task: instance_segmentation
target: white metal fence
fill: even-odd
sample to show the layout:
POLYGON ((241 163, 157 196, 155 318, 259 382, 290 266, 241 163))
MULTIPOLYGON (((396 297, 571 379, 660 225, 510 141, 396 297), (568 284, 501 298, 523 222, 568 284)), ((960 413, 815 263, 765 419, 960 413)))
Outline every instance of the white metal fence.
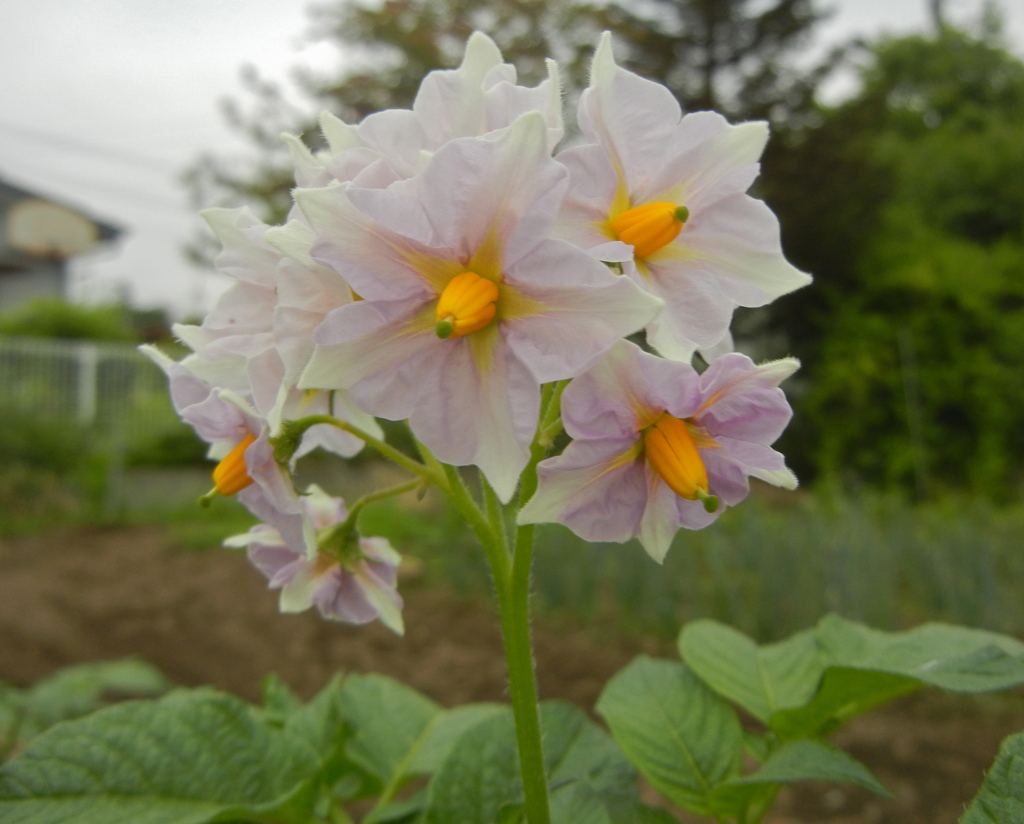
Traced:
POLYGON ((66 421, 102 432, 115 440, 130 441, 132 436, 165 428, 171 419, 166 378, 162 371, 129 344, 0 337, 0 410, 66 421))
POLYGON ((38 338, 0 338, 0 416, 8 421, 29 418, 87 429, 93 448, 107 453, 109 472, 106 498, 108 507, 117 507, 122 496, 123 472, 127 453, 179 425, 170 403, 166 377, 160 369, 131 345, 88 341, 66 341, 38 338))

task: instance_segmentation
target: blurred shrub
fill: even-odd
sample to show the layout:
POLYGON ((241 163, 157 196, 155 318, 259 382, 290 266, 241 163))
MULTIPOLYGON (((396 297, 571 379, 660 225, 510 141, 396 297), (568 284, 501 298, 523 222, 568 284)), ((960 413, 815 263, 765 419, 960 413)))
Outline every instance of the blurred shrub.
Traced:
POLYGON ((209 463, 206 454, 208 445, 200 440, 189 426, 181 423, 152 437, 146 438, 131 446, 126 456, 126 464, 130 466, 176 466, 197 465, 209 463))
POLYGON ((89 431, 71 422, 33 415, 22 411, 0 408, 0 417, 5 423, 0 432, 0 534, 25 531, 44 523, 51 526, 98 505, 104 488, 108 458, 94 448, 93 438, 89 431))
POLYGON ((131 342, 137 339, 130 311, 122 305, 86 306, 74 304, 59 298, 37 298, 0 317, 0 334, 15 337, 41 337, 48 338, 131 342))
MULTIPOLYGON (((680 531, 663 565, 656 564, 638 544, 591 544, 558 525, 540 526, 536 542, 532 591, 542 611, 594 623, 606 620, 628 630, 673 636, 684 622, 713 617, 764 641, 782 639, 833 612, 880 628, 903 629, 923 621, 939 620, 1024 636, 1024 557, 1019 547, 1024 528, 1024 505, 998 507, 980 498, 960 496, 916 506, 897 496, 824 494, 780 495, 762 487, 748 502, 725 513, 712 528, 698 532, 680 531)), ((491 584, 482 553, 456 513, 448 508, 408 507, 393 499, 368 506, 359 522, 363 534, 387 536, 399 551, 422 559, 428 580, 448 582, 458 590, 491 594, 491 584)))
POLYGON ((817 275, 814 284, 766 310, 780 343, 764 355, 799 355, 804 367, 790 388, 797 416, 780 444, 802 480, 841 478, 883 489, 915 489, 921 499, 953 489, 969 489, 1008 501, 1024 479, 1019 457, 1024 447, 1024 279, 1024 91, 1024 62, 1004 46, 994 19, 988 19, 976 34, 947 27, 937 34, 881 39, 869 49, 858 92, 839 106, 821 109, 820 122, 787 142, 771 144, 766 162, 765 197, 780 215, 785 249, 795 264, 817 275))

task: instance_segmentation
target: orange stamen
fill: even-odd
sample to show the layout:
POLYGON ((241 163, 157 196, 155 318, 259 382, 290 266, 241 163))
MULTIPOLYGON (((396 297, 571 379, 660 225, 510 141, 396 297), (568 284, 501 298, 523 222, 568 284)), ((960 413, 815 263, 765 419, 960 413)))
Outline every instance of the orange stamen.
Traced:
POLYGON ((244 489, 254 482, 248 474, 244 454, 249 445, 257 439, 251 434, 244 439, 226 456, 218 463, 213 472, 213 477, 216 493, 225 496, 230 496, 244 489))
POLYGON ((634 255, 638 258, 645 258, 655 253, 676 239, 689 215, 688 209, 666 202, 655 202, 625 210, 609 222, 611 230, 620 241, 634 246, 634 255))
POLYGON ((467 270, 453 278, 442 291, 436 307, 436 333, 440 338, 460 337, 482 329, 492 321, 496 314, 496 302, 499 296, 499 291, 496 283, 467 270))
POLYGON ((685 422, 665 412, 644 434, 643 438, 646 457, 649 464, 674 493, 687 500, 702 500, 707 511, 712 512, 717 508, 718 499, 709 494, 707 472, 689 428, 685 422))

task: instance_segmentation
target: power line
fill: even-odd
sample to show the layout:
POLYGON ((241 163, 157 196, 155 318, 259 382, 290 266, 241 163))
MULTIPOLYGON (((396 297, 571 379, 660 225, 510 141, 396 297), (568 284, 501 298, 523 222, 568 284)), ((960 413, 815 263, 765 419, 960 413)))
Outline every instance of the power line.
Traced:
MULTIPOLYGON (((73 183, 76 187, 92 191, 103 191, 110 195, 130 198, 138 202, 142 202, 154 207, 176 212, 183 215, 196 211, 183 201, 176 201, 168 197, 162 197, 159 192, 135 190, 123 186, 111 185, 109 179, 99 180, 84 178, 78 175, 70 175, 60 172, 58 181, 53 183, 39 182, 40 178, 34 175, 35 181, 18 180, 19 185, 31 188, 48 188, 53 185, 62 188, 68 183, 73 183)), ((66 195, 56 191, 52 197, 64 200, 83 200, 83 195, 66 195)), ((48 177, 53 180, 53 170, 50 168, 48 177)))
POLYGON ((133 152, 67 136, 0 120, 0 129, 9 132, 16 136, 20 134, 35 141, 40 141, 97 157, 102 157, 109 160, 152 170, 156 169, 176 173, 181 170, 177 165, 164 160, 149 157, 133 152))

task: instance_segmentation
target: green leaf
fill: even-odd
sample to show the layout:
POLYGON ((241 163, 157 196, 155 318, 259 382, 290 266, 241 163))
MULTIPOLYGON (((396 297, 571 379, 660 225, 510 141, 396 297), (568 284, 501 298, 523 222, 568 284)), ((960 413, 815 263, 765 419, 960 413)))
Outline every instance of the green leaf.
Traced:
POLYGON ((842 667, 830 667, 826 672, 819 690, 810 703, 800 708, 777 712, 770 720, 771 729, 783 740, 827 735, 852 718, 884 702, 916 690, 922 685, 914 679, 878 671, 853 669, 842 667))
POLYGON ((271 673, 262 680, 263 705, 264 713, 268 719, 283 723, 290 714, 302 707, 302 701, 277 674, 271 673))
POLYGON ((551 824, 613 824, 613 820, 598 794, 591 785, 584 781, 572 781, 556 789, 551 793, 550 800, 551 824))
POLYGON ((628 819, 629 824, 677 824, 677 819, 670 813, 664 809, 643 804, 639 804, 634 810, 630 819, 628 819))
POLYGON ((105 705, 104 700, 109 697, 154 697, 169 691, 173 686, 155 667, 139 659, 129 658, 117 661, 81 664, 67 667, 39 681, 23 693, 25 717, 20 732, 22 739, 30 738, 57 722, 83 716, 105 705))
POLYGON ((288 712, 283 721, 284 730, 293 737, 302 740, 315 751, 326 772, 323 777, 326 783, 333 784, 342 772, 341 760, 346 739, 347 730, 342 711, 341 693, 343 678, 336 674, 309 702, 295 706, 287 695, 278 691, 275 700, 280 710, 288 712), (284 710, 288 706, 292 706, 291 710, 284 710))
POLYGON ((431 774, 440 769, 459 737, 469 729, 487 718, 506 712, 508 708, 503 704, 482 702, 464 705, 437 713, 424 730, 408 764, 408 774, 431 774))
POLYGON ((816 633, 822 652, 833 665, 875 670, 914 678, 928 685, 955 692, 973 693, 999 690, 1024 684, 1024 644, 1011 637, 991 632, 938 623, 928 623, 908 631, 892 633, 875 630, 831 614, 820 621, 816 633))
POLYGON ((1018 733, 1004 739, 994 764, 988 772, 980 791, 970 804, 960 820, 960 824, 1019 824, 1024 821, 1024 733, 1018 733))
MULTIPOLYGON (((456 742, 467 730, 484 720, 507 711, 507 706, 494 703, 478 703, 436 712, 389 775, 384 785, 377 805, 366 818, 367 824, 380 820, 401 802, 393 802, 395 794, 404 782, 416 775, 428 775, 437 772, 442 766, 456 742)), ((426 796, 419 797, 417 811, 425 806, 426 796)))
POLYGON ((566 797, 568 805, 589 805, 585 798, 593 794, 616 820, 622 819, 638 802, 635 770, 623 752, 606 732, 591 721, 581 709, 565 701, 544 701, 540 708, 540 717, 544 738, 544 752, 548 782, 555 795, 563 787, 575 784, 588 789, 566 797))
POLYGON ((698 620, 687 625, 679 636, 679 650, 686 664, 709 686, 721 695, 736 703, 762 722, 767 723, 772 714, 781 709, 802 706, 812 698, 826 666, 819 653, 814 631, 804 631, 780 643, 758 646, 753 640, 736 630, 713 620, 698 620))
MULTIPOLYGON (((626 758, 607 734, 589 719, 583 711, 567 702, 548 701, 541 704, 539 710, 544 743, 545 764, 551 795, 553 821, 604 823, 622 820, 613 816, 628 814, 637 802, 635 773, 626 758)), ((509 707, 498 713, 490 713, 458 739, 428 788, 427 823, 491 824, 503 815, 515 819, 523 799, 513 717, 509 707)))
POLYGON ((349 737, 346 747, 348 757, 385 785, 408 770, 407 759, 432 720, 442 710, 437 704, 413 689, 385 676, 373 674, 351 674, 343 682, 340 698, 342 715, 349 727, 349 737))
POLYGON ((727 703, 702 683, 685 664, 639 656, 607 684, 597 703, 597 710, 609 724, 615 739, 629 758, 653 786, 674 803, 704 815, 710 814, 710 795, 715 785, 738 774, 743 745, 743 736, 736 714, 727 703))
POLYGON ((779 789, 783 784, 814 780, 852 783, 882 795, 891 797, 890 793, 870 772, 865 766, 844 752, 822 741, 806 739, 786 743, 776 749, 755 773, 726 781, 715 787, 712 796, 712 806, 719 815, 743 821, 757 821, 772 805, 779 789))
POLYGON ((782 784, 803 781, 833 781, 855 784, 883 796, 893 796, 865 766, 845 752, 825 742, 811 739, 802 739, 785 743, 774 752, 756 772, 750 775, 733 779, 719 786, 733 786, 763 784, 782 784))
POLYGON ((362 819, 362 824, 397 824, 414 820, 424 811, 426 803, 426 794, 425 789, 419 791, 410 797, 391 802, 383 807, 376 807, 362 819))
POLYGON ((770 734, 760 735, 754 733, 748 730, 743 730, 744 752, 759 763, 764 762, 770 754, 775 743, 775 736, 770 734))
POLYGON ((508 707, 504 712, 490 716, 469 729, 460 737, 429 785, 426 824, 492 824, 504 806, 521 802, 522 793, 512 711, 508 707))
POLYGON ((289 822, 306 821, 312 812, 312 782, 320 763, 308 743, 264 722, 258 711, 236 698, 210 689, 174 692, 159 701, 126 702, 55 726, 31 742, 20 755, 0 769, 0 819, 21 824, 53 824, 73 820, 78 824, 103 824, 114 821, 130 821, 134 824, 201 824, 216 818, 259 816, 269 820, 289 822))
POLYGON ((815 631, 818 646, 827 666, 817 693, 804 707, 775 712, 769 720, 770 727, 783 739, 826 735, 851 718, 883 702, 926 686, 967 693, 991 691, 1024 684, 1024 645, 1012 638, 995 633, 936 623, 926 624, 905 632, 884 632, 832 615, 822 619, 815 631))

